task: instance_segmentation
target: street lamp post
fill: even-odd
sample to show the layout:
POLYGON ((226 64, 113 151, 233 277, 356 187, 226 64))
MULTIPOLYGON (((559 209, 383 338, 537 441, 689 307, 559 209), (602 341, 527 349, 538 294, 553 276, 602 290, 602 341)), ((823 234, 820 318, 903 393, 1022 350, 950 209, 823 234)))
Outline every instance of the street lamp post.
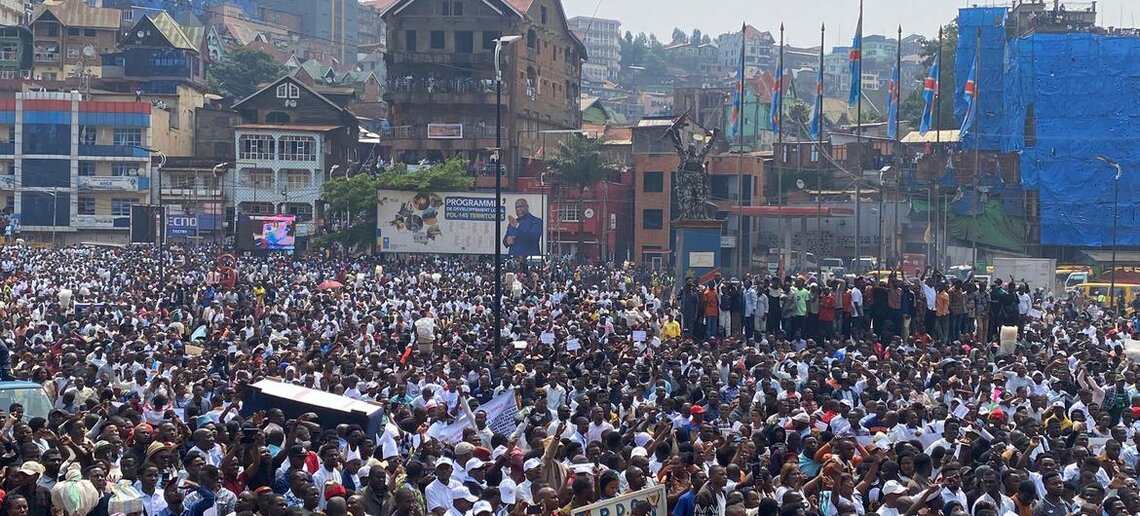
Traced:
POLYGON ((1116 298, 1115 283, 1117 270, 1117 248, 1119 193, 1119 183, 1122 173, 1121 165, 1115 160, 1105 155, 1098 155, 1097 159, 1114 168, 1116 172, 1114 179, 1114 197, 1111 262, 1112 274, 1110 281, 1110 306, 1114 311, 1116 308, 1116 298))
POLYGON ((519 40, 523 37, 519 35, 501 36, 495 40, 494 62, 496 86, 496 144, 495 175, 495 204, 496 210, 495 217, 495 236, 494 240, 495 254, 494 274, 495 296, 493 308, 494 324, 492 330, 492 336, 496 353, 501 350, 502 290, 503 285, 502 260, 502 245, 499 241, 502 237, 502 224, 504 207, 502 201, 502 167, 501 163, 503 158, 502 139, 502 103, 501 99, 502 83, 502 74, 500 57, 503 46, 519 40))
POLYGON ((162 201, 162 180, 161 171, 167 161, 167 157, 163 151, 136 145, 132 145, 132 147, 157 156, 159 161, 154 171, 153 175, 156 185, 156 200, 158 209, 155 213, 156 248, 159 260, 160 270, 160 276, 165 284, 166 272, 165 241, 165 225, 166 223, 162 201))

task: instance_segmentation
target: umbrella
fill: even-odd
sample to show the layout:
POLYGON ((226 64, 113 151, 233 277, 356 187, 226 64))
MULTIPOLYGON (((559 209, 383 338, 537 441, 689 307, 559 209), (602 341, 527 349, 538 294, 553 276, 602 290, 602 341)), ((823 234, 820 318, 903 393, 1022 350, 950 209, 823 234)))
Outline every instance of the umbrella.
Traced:
POLYGON ((317 286, 318 290, 329 290, 343 287, 343 284, 337 281, 333 280, 326 280, 317 286))

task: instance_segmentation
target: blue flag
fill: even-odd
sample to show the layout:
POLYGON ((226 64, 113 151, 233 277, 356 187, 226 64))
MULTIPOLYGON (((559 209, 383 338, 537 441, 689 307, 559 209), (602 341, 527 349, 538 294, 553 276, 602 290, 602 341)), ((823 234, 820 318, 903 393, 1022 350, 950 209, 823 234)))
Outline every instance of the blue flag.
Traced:
POLYGON ((897 66, 893 70, 892 77, 888 84, 886 104, 887 106, 887 138, 894 139, 898 138, 897 127, 900 97, 899 84, 900 72, 897 66))
POLYGON ((977 109, 976 102, 977 91, 976 86, 976 77, 978 64, 977 59, 977 55, 972 65, 969 74, 964 86, 963 94, 963 98, 966 105, 966 110, 960 130, 960 141, 966 141, 966 136, 973 128, 975 122, 977 109))
POLYGON ((925 80, 923 93, 924 105, 919 131, 920 135, 924 135, 931 129, 936 109, 936 101, 938 97, 939 81, 939 63, 938 56, 935 56, 934 63, 928 76, 925 80))
POLYGON ((813 140, 819 140, 822 130, 824 83, 823 70, 821 66, 817 75, 816 97, 813 106, 813 111, 809 131, 810 138, 813 140))
POLYGON ((745 47, 747 39, 747 28, 746 24, 742 24, 741 37, 741 44, 739 66, 736 72, 736 83, 732 101, 733 103, 730 120, 731 126, 730 133, 733 140, 740 138, 742 133, 742 117, 744 97, 745 61, 745 47))
POLYGON ((849 52, 849 67, 851 78, 851 86, 848 100, 849 106, 855 106, 860 98, 861 92, 862 46, 862 10, 861 10, 851 50, 849 52))
POLYGON ((781 115, 780 111, 782 100, 783 70, 781 61, 777 67, 774 81, 772 86, 770 112, 770 128, 773 133, 780 133, 781 115))

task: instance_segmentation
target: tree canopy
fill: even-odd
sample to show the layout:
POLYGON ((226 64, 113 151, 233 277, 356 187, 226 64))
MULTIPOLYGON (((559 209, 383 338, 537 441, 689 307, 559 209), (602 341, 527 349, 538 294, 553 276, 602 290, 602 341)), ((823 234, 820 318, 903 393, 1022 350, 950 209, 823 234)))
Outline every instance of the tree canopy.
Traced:
POLYGON ((396 166, 379 175, 380 185, 384 188, 394 190, 423 191, 435 191, 466 190, 473 186, 474 180, 467 170, 467 161, 455 158, 434 166, 422 168, 414 172, 408 172, 407 167, 402 164, 396 166))
POLYGON ((277 63, 271 55, 260 49, 245 47, 237 47, 228 51, 224 60, 209 67, 207 76, 210 88, 226 96, 236 99, 243 99, 256 92, 259 85, 276 80, 286 73, 284 67, 277 63))

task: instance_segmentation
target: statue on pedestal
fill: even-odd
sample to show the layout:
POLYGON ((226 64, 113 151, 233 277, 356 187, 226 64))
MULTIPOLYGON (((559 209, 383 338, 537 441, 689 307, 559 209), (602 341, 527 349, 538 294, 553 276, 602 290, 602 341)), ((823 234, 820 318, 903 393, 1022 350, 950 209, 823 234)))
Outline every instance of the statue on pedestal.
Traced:
POLYGON ((718 133, 716 129, 711 130, 710 134, 704 141, 701 147, 691 143, 686 146, 681 138, 681 125, 677 123, 670 127, 668 131, 680 160, 673 182, 679 205, 679 212, 676 216, 675 220, 712 220, 716 205, 709 201, 710 190, 708 173, 705 164, 705 158, 715 143, 718 133))

